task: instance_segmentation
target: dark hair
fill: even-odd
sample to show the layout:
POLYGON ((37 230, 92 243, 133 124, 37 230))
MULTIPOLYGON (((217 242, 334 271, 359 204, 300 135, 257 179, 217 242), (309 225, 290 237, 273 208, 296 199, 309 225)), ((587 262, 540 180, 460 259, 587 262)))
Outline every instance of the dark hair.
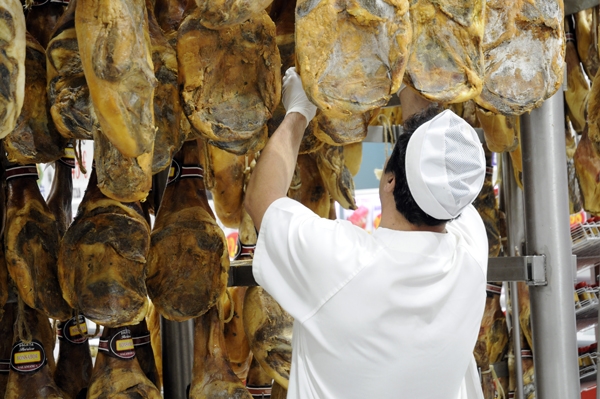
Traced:
POLYGON ((415 130, 424 123, 430 120, 444 109, 434 104, 418 113, 413 115, 406 120, 403 125, 403 133, 397 140, 394 148, 384 170, 385 173, 393 173, 395 177, 395 185, 393 193, 396 209, 412 224, 418 226, 438 226, 451 220, 441 220, 434 218, 423 211, 415 201, 411 193, 406 179, 405 162, 407 145, 415 130))

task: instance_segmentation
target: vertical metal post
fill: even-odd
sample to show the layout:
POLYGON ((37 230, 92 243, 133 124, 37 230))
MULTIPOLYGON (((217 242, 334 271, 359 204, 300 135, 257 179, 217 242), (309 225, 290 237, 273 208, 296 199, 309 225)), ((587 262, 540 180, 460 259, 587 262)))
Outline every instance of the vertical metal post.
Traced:
MULTIPOLYGON (((523 196, 522 191, 517 184, 514 176, 512 164, 509 154, 505 152, 502 159, 502 191, 505 207, 504 211, 506 216, 506 220, 508 233, 508 255, 513 256, 522 255, 522 245, 525 239, 525 235, 523 215, 524 211, 523 196)), ((510 295, 512 307, 512 336, 514 349, 516 382, 515 391, 515 399, 525 399, 524 393, 523 370, 521 351, 521 327, 519 321, 519 300, 517 286, 517 282, 510 282, 510 295)))
POLYGON ((525 208, 526 255, 546 255, 546 272, 548 284, 544 286, 530 286, 530 293, 536 389, 536 397, 546 399, 580 398, 575 309, 573 303, 573 292, 572 247, 569 230, 568 186, 567 182, 563 94, 560 89, 554 96, 544 102, 542 106, 521 117, 521 133, 523 164, 523 177, 525 208))
POLYGON ((161 317, 161 334, 163 373, 163 379, 164 399, 183 399, 187 398, 187 387, 192 382, 193 353, 193 320, 189 320, 184 322, 178 322, 167 320, 161 317))

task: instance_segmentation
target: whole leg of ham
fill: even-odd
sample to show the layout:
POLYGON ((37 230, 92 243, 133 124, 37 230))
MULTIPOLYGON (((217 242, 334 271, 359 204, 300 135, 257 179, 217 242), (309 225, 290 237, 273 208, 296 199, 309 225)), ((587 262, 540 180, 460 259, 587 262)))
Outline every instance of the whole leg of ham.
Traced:
POLYGON ((288 388, 289 376, 291 364, 293 318, 283 310, 277 302, 261 287, 249 287, 246 293, 243 310, 244 329, 249 340, 253 355, 266 373, 278 383, 286 389, 288 388))
POLYGON ((102 399, 107 398, 130 399, 161 399, 162 397, 159 391, 145 375, 139 364, 134 347, 133 337, 129 327, 121 327, 119 328, 105 328, 100 339, 99 348, 87 394, 87 399, 102 399))
POLYGON ((385 1, 379 0, 371 1, 359 0, 350 2, 333 0, 299 0, 296 5, 296 35, 295 40, 297 65, 307 96, 319 109, 340 114, 361 113, 386 105, 392 94, 399 90, 409 55, 412 33, 408 11, 409 5, 408 0, 385 1))
POLYGON ((553 95, 561 85, 564 77, 565 43, 563 24, 563 2, 559 0, 514 1, 509 4, 500 0, 491 0, 486 3, 485 16, 486 20, 483 47, 485 59, 485 75, 482 93, 474 99, 482 107, 490 111, 507 115, 519 115, 540 106, 542 102, 553 95))
POLYGON ((93 134, 94 140, 94 157, 96 168, 98 183, 98 187, 104 195, 117 201, 126 202, 132 202, 145 200, 152 186, 152 168, 153 156, 152 151, 143 154, 138 157, 134 158, 124 156, 101 131, 95 129, 93 134))
POLYGON ((146 320, 142 320, 139 324, 130 326, 127 327, 130 329, 135 350, 135 356, 141 368, 145 375, 152 383, 156 387, 160 390, 161 384, 151 343, 151 339, 150 332, 147 325, 146 320))
POLYGON ((325 183, 319 171, 315 157, 308 154, 298 156, 297 162, 293 179, 287 196, 301 203, 310 209, 318 215, 325 218, 329 213, 330 209, 330 196, 325 183))
POLYGON ((3 78, 0 87, 0 138, 3 138, 14 130, 21 112, 24 100, 25 84, 26 33, 26 23, 22 5, 19 0, 1 0, 0 5, 0 50, 0 67, 3 78))
POLYGON ((593 79, 596 75, 600 65, 600 59, 597 48, 598 42, 594 19, 597 18, 598 6, 594 7, 575 12, 577 47, 578 54, 585 71, 589 79, 593 79))
POLYGON ((576 173, 583 197, 583 206, 586 211, 593 214, 600 214, 600 181, 600 143, 594 142, 589 137, 588 131, 591 130, 593 125, 590 123, 585 128, 577 147, 574 157, 574 164, 576 173))
POLYGON ((53 332, 48 317, 39 312, 24 305, 18 309, 14 332, 13 348, 11 355, 11 367, 4 399, 35 399, 39 398, 58 399, 69 399, 57 386, 52 377, 54 370, 54 360, 52 352, 54 347, 53 332))
POLYGON ((26 37, 27 44, 25 66, 26 71, 25 82, 25 101, 15 129, 3 140, 8 159, 12 162, 23 164, 34 163, 46 163, 61 158, 66 141, 57 131, 54 124, 49 111, 50 106, 46 90, 46 56, 45 49, 37 42, 33 36, 27 33, 26 37))
POLYGON ((576 48, 574 23, 572 15, 565 18, 565 27, 566 47, 565 54, 567 73, 567 90, 564 92, 567 115, 570 119, 576 132, 582 134, 586 121, 586 112, 588 97, 590 89, 590 84, 583 68, 576 48))
POLYGON ((92 373, 93 365, 87 333, 87 327, 83 316, 79 315, 59 324, 57 333, 59 345, 59 349, 56 370, 54 374, 54 380, 56 384, 68 397, 73 399, 85 397, 92 373))
POLYGON ((26 27, 28 32, 33 35, 33 36, 44 49, 46 48, 53 32, 61 16, 64 12, 66 8, 64 4, 51 2, 47 2, 41 5, 34 4, 28 10, 26 18, 26 27))
POLYGON ((155 135, 153 107, 154 89, 156 85, 147 20, 147 13, 144 0, 78 0, 75 15, 75 26, 83 68, 96 114, 103 133, 124 156, 135 157, 152 152, 155 135))
POLYGON ((75 28, 75 11, 77 0, 72 0, 58 22, 55 30, 48 44, 46 52, 47 62, 47 89, 50 106, 50 112, 55 125, 58 131, 63 137, 80 139, 91 140, 94 128, 98 123, 83 70, 75 28))
POLYGON ((216 222, 208 201, 204 184, 202 163, 199 155, 203 150, 203 142, 187 141, 176 155, 173 164, 173 179, 168 184, 153 228, 148 263, 148 276, 146 280, 149 297, 162 316, 170 320, 183 321, 202 315, 215 305, 225 291, 229 266, 229 255, 224 234, 216 222))
POLYGON ((485 142, 490 151, 499 153, 507 151, 514 151, 519 144, 516 131, 517 125, 517 116, 509 115, 495 114, 477 106, 476 111, 477 118, 484 132, 485 142))
POLYGON ((146 0, 146 5, 148 12, 148 22, 152 52, 152 58, 157 84, 154 94, 154 115, 156 126, 156 135, 154 144, 152 174, 155 174, 170 166, 173 154, 179 150, 187 136, 188 132, 181 128, 181 119, 185 117, 180 103, 179 92, 177 84, 178 64, 175 50, 168 42, 160 27, 152 10, 151 0, 146 0))
POLYGON ((177 58, 179 62, 179 80, 184 111, 193 127, 201 133, 213 145, 239 155, 262 149, 267 139, 266 123, 279 103, 281 92, 280 56, 275 41, 275 26, 265 11, 242 23, 219 30, 210 30, 200 24, 201 14, 197 8, 193 13, 186 18, 179 28, 177 46, 177 58))
POLYGON ((216 398, 243 399, 253 399, 248 391, 230 367, 227 357, 227 351, 223 334, 223 322, 219 314, 218 305, 213 307, 204 314, 194 320, 194 357, 193 374, 189 398, 193 399, 216 398))
POLYGON ((57 222, 59 237, 62 238, 73 219, 72 205, 73 189, 73 179, 72 175, 75 167, 75 163, 74 148, 70 144, 65 150, 63 155, 59 160, 55 161, 54 166, 55 170, 53 180, 47 200, 48 207, 54 216, 57 222))
POLYGON ((197 5, 200 12, 200 22, 207 28, 216 30, 242 23, 249 19, 259 14, 269 6, 273 0, 196 0, 197 5))
POLYGON ((4 398, 8 382, 10 366, 10 358, 13 344, 14 328, 14 323, 16 319, 17 307, 16 303, 5 303, 2 309, 2 317, 0 320, 0 397, 4 398))
POLYGON ((332 146, 325 144, 319 151, 314 154, 320 174, 326 187, 332 198, 340 204, 344 209, 356 209, 354 194, 354 183, 350 172, 344 163, 344 151, 342 146, 332 146))
POLYGON ((24 302, 29 306, 43 312, 49 317, 60 320, 65 320, 71 317, 71 309, 63 298, 58 279, 57 260, 59 249, 59 241, 58 224, 54 216, 43 198, 36 181, 38 179, 36 165, 20 166, 13 165, 6 168, 7 188, 7 208, 6 225, 4 240, 8 270, 18 289, 19 294, 24 302))
POLYGON ((465 2, 426 0, 412 0, 410 8, 410 13, 413 30, 413 48, 409 58, 404 81, 429 100, 444 103, 464 102, 473 98, 481 93, 484 74, 484 60, 482 48, 484 29, 485 1, 478 0, 465 2))
POLYGON ((85 195, 80 205, 76 217, 64 236, 60 250, 58 263, 60 283, 64 297, 71 307, 81 312, 87 318, 102 326, 113 327, 138 323, 145 317, 148 305, 145 281, 146 275, 146 257, 148 253, 150 241, 150 229, 145 219, 139 202, 123 203, 104 196, 98 188, 95 169, 93 168, 85 195))

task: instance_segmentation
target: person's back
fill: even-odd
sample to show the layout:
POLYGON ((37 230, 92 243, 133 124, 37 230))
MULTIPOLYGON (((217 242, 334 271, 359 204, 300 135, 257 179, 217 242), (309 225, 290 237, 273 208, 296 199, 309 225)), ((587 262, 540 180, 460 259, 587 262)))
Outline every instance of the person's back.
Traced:
POLYGON ((321 219, 299 204, 287 199, 279 201, 264 215, 262 245, 280 250, 269 250, 269 259, 279 259, 291 268, 273 265, 259 252, 255 259, 258 281, 295 317, 293 359, 288 398, 357 398, 456 399, 461 385, 470 365, 485 302, 487 240, 483 223, 472 206, 465 210, 461 218, 448 224, 446 233, 396 231, 379 227, 372 235, 347 222, 321 219), (286 241, 281 240, 284 231, 288 232, 286 241), (291 274, 304 277, 294 279, 291 274))

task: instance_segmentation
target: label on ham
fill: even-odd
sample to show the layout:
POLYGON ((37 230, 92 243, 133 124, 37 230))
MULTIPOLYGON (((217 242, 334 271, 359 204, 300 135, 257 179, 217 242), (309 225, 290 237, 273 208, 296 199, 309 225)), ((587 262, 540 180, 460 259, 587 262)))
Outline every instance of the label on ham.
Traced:
POLYGON ((31 373, 37 371, 45 365, 47 361, 44 349, 41 343, 34 339, 31 343, 26 343, 19 341, 14 345, 11 353, 10 366, 12 370, 24 373, 31 373))
POLYGON ((14 178, 25 177, 35 177, 36 181, 39 177, 36 165, 26 165, 22 166, 18 165, 16 166, 12 166, 7 168, 5 172, 5 178, 7 181, 14 178))
POLYGON ((74 168, 75 166, 75 151, 71 144, 64 149, 64 155, 58 160, 62 163, 70 167, 70 168, 74 168))
POLYGON ((150 334, 151 333, 147 332, 142 335, 137 337, 133 337, 133 343, 135 347, 137 347, 150 344, 151 343, 150 334))
POLYGON ((60 4, 67 5, 69 4, 69 0, 34 0, 32 6, 36 7, 37 6, 42 6, 49 3, 56 3, 60 4))
POLYGON ((131 331, 127 328, 122 328, 110 336, 105 339, 100 339, 98 349, 113 357, 127 360, 135 358, 134 342, 131 333, 131 331))
POLYGON ((58 338, 76 344, 80 344, 84 343, 88 341, 88 337, 86 335, 88 331, 87 326, 85 319, 82 315, 70 319, 63 323, 59 323, 58 328, 57 334, 58 338))
POLYGON ((10 359, 0 359, 0 374, 8 374, 10 369, 10 359))
POLYGON ((183 178, 203 178, 203 170, 202 166, 198 165, 180 165, 176 160, 172 160, 172 162, 168 178, 167 185, 171 184, 183 178))

